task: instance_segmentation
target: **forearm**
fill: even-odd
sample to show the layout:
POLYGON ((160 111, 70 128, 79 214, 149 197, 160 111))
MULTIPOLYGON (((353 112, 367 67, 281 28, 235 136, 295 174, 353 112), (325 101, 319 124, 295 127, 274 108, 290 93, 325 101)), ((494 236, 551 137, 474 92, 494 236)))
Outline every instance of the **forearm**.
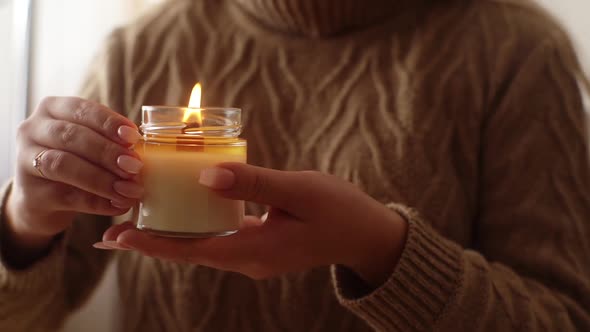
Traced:
POLYGON ((65 304, 63 284, 63 269, 65 250, 64 243, 37 243, 33 247, 27 238, 24 244, 19 236, 15 234, 12 225, 7 222, 6 209, 2 209, 0 229, 0 331, 39 331, 58 330, 66 316, 67 308, 65 304))
POLYGON ((359 253, 356 260, 352 260, 350 264, 346 264, 348 268, 353 271, 371 287, 376 288, 386 282, 391 274, 400 258, 404 248, 408 232, 408 221, 403 218, 400 214, 392 211, 379 203, 374 202, 381 206, 376 207, 376 218, 383 222, 375 223, 380 228, 374 227, 373 236, 369 239, 363 238, 359 240, 359 249, 354 250, 359 253))
MULTIPOLYGON (((334 268, 334 279, 338 297, 342 304, 364 319, 378 331, 412 330, 471 331, 475 330, 488 331, 585 331, 590 329, 590 314, 579 300, 590 295, 589 287, 581 287, 578 299, 569 297, 557 289, 549 288, 537 280, 521 276, 505 265, 489 262, 478 253, 462 248, 439 234, 414 216, 410 216, 411 220, 406 246, 394 270, 383 284, 375 290, 349 271, 340 267, 334 268)), ((572 276, 580 286, 587 276, 572 276)))
POLYGON ((1 227, 4 229, 0 234, 0 241, 2 258, 11 268, 20 269, 26 268, 39 259, 47 255, 51 245, 58 235, 50 234, 41 234, 26 226, 25 218, 47 218, 51 219, 57 217, 62 219, 69 218, 74 218, 67 213, 66 215, 49 217, 32 216, 18 207, 18 203, 13 194, 8 192, 0 216, 1 227))

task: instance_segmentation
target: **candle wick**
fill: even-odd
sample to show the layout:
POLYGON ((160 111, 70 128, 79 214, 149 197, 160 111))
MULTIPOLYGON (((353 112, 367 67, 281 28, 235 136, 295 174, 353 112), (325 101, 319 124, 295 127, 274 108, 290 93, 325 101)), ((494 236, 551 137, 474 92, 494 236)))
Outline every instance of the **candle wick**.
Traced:
POLYGON ((188 122, 190 123, 186 123, 184 128, 182 130, 183 133, 185 133, 190 130, 193 129, 202 127, 200 126, 202 125, 198 122, 188 122))

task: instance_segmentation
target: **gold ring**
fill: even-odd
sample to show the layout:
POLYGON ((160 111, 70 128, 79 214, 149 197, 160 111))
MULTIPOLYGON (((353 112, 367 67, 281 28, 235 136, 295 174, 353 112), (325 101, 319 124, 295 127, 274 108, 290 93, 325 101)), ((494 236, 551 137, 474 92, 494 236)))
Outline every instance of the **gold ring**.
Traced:
POLYGON ((41 164, 41 159, 44 153, 48 151, 46 148, 45 150, 43 150, 36 155, 33 161, 33 166, 39 174, 41 177, 46 178, 46 177, 43 173, 40 168, 41 164))

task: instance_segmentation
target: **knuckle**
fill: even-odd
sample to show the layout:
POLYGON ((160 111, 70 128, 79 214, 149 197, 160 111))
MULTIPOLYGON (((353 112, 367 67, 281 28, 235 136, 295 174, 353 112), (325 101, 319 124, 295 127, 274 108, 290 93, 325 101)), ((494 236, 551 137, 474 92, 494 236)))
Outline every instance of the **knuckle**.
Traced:
POLYGON ((112 115, 108 115, 105 119, 102 125, 102 129, 108 134, 112 134, 116 133, 118 125, 118 121, 116 117, 112 115))
POLYGON ((268 186, 267 180, 264 177, 257 173, 256 172, 252 179, 247 195, 247 200, 255 200, 258 198, 263 197, 267 190, 268 186))
POLYGON ((66 154, 63 152, 55 150, 48 150, 42 155, 41 160, 40 166, 45 174, 49 173, 50 174, 60 174, 63 170, 66 164, 66 154))
POLYGON ((17 140, 19 140, 23 138, 28 136, 30 132, 30 127, 31 123, 30 120, 25 120, 18 125, 16 132, 17 140))
POLYGON ((50 121, 45 128, 46 128, 47 132, 50 137, 59 137, 59 136, 63 131, 64 126, 64 122, 56 121, 50 121))
POLYGON ((80 99, 77 106, 73 112, 73 117, 78 123, 82 123, 86 122, 92 112, 92 110, 94 106, 92 102, 82 99, 80 99))
POLYGON ((61 131, 59 134, 60 139, 62 142, 64 146, 69 146, 74 140, 77 137, 78 133, 78 127, 74 124, 70 123, 66 123, 66 124, 61 125, 61 131))
POLYGON ((38 113, 43 112, 46 110, 55 102, 56 98, 57 97, 50 96, 46 96, 48 97, 45 97, 40 101, 35 110, 33 113, 38 113))
POLYGON ((304 183, 308 186, 314 186, 319 184, 338 183, 342 182, 343 180, 334 175, 329 174, 318 171, 313 170, 311 171, 304 171, 296 173, 296 178, 299 178, 300 182, 304 183))

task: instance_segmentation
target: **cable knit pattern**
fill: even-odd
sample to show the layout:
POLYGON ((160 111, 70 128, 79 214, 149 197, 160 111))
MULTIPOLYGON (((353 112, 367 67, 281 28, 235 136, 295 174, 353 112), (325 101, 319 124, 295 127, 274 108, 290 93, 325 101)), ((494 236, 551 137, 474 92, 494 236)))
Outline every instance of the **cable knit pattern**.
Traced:
MULTIPOLYGON (((122 331, 478 331, 590 331, 590 167, 581 91, 576 83, 585 82, 566 34, 549 16, 525 0, 436 1, 268 0, 171 0, 131 25, 115 31, 94 64, 81 95, 105 104, 139 122, 140 105, 156 104, 185 105, 194 82, 203 82, 205 105, 243 107, 249 162, 271 168, 292 170, 317 169, 349 180, 406 218, 410 225, 406 246, 388 281, 372 290, 351 272, 340 267, 325 267, 264 281, 254 281, 240 275, 162 261, 123 251, 114 256, 119 272, 122 331)), ((90 216, 80 221, 49 255, 23 272, 0 266, 0 331, 48 331, 61 324, 67 314, 83 303, 103 272, 108 255, 91 247, 109 221, 90 216)))
MULTIPOLYGON (((268 27, 282 30, 289 33, 302 34, 313 37, 329 36, 359 27, 381 21, 403 5, 407 0, 394 1, 388 0, 367 0, 363 1, 353 0, 341 0, 337 4, 324 1, 310 0, 287 1, 279 0, 236 0, 250 14, 258 18, 262 23, 266 23, 268 27)), ((420 1, 415 1, 414 6, 420 1)))

